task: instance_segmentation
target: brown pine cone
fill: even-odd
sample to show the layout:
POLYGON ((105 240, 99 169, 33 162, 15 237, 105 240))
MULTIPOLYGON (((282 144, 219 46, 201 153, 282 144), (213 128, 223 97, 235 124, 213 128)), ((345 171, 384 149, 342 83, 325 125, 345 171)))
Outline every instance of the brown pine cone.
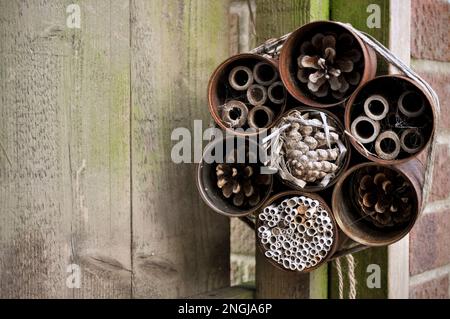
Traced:
POLYGON ((373 168, 361 170, 355 177, 354 192, 356 195, 356 205, 358 206, 361 216, 376 226, 381 228, 394 226, 408 222, 410 218, 413 205, 413 193, 412 186, 399 174, 392 170, 379 167, 374 170, 373 168))
POLYGON ((297 78, 303 83, 307 84, 307 87, 311 93, 317 97, 326 97, 330 95, 336 99, 342 99, 351 87, 359 84, 361 76, 359 64, 362 60, 362 54, 352 35, 345 33, 339 35, 318 33, 312 37, 311 41, 305 41, 300 48, 300 55, 297 60, 298 68, 297 78))
POLYGON ((251 164, 231 163, 221 163, 216 166, 217 187, 220 188, 224 197, 231 200, 234 205, 238 207, 243 207, 247 205, 251 207, 256 206, 260 201, 262 194, 270 183, 270 179, 269 175, 260 174, 258 167, 251 164))

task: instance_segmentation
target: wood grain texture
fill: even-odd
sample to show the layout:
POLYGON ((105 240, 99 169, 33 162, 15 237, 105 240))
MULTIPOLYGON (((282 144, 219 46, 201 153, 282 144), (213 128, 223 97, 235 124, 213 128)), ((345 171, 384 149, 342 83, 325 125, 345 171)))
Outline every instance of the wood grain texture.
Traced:
POLYGON ((130 38, 128 1, 119 0, 98 0, 80 3, 82 23, 80 30, 70 29, 71 45, 64 66, 70 75, 66 77, 66 109, 72 197, 71 231, 72 259, 75 264, 79 264, 82 270, 81 288, 73 290, 75 298, 129 298, 131 294, 131 240, 130 149, 129 141, 130 135, 130 59, 129 44, 130 38))
POLYGON ((0 1, 1 104, 0 109, 1 119, 0 138, 10 161, 0 156, 0 266, 0 296, 15 298, 54 298, 131 297, 130 171, 129 126, 129 19, 128 2, 102 0, 81 3, 81 29, 69 29, 66 25, 66 8, 70 1, 0 1), (71 290, 66 286, 67 266, 74 263, 81 267, 81 288, 71 290))
MULTIPOLYGON (((313 20, 328 19, 328 1, 321 1, 317 2, 312 6, 309 0, 296 1, 292 0, 273 1, 265 0, 256 0, 256 6, 255 23, 257 43, 261 43, 265 40, 269 38, 277 37, 292 31, 305 23, 313 20)), ((256 254, 256 298, 317 298, 326 297, 327 293, 327 284, 326 280, 327 274, 326 267, 317 270, 316 275, 312 276, 309 274, 301 275, 280 270, 271 265, 266 259, 262 253, 258 250, 256 254)))
POLYGON ((194 181, 195 171, 193 164, 174 165, 170 157, 172 143, 170 139, 172 130, 177 127, 193 128, 193 119, 202 119, 204 128, 209 122, 206 97, 207 80, 212 71, 228 54, 228 1, 211 0, 187 1, 171 1, 157 0, 153 1, 133 0, 131 4, 131 23, 132 137, 132 230, 133 296, 138 297, 172 297, 189 296, 224 287, 229 286, 229 221, 207 209, 198 196, 194 181))
POLYGON ((318 20, 327 20, 329 17, 329 0, 283 0, 279 1, 255 0, 256 6, 255 24, 256 30, 256 39, 257 43, 261 43, 270 38, 275 38, 281 36, 298 28, 308 22, 318 20))
MULTIPOLYGON (((1 77, 0 102, 0 138, 3 150, 0 160, 0 298, 26 298, 67 297, 68 293, 65 289, 65 267, 69 263, 70 249, 68 237, 70 233, 70 200, 67 187, 70 176, 61 172, 67 158, 63 157, 67 143, 64 124, 64 107, 60 103, 64 85, 62 73, 63 61, 62 41, 58 36, 57 27, 53 29, 40 18, 44 13, 56 17, 58 12, 64 12, 64 8, 58 3, 48 4, 42 1, 16 2, 8 1, 0 1, 0 71, 1 77)), ((62 14, 59 22, 65 21, 62 14)))

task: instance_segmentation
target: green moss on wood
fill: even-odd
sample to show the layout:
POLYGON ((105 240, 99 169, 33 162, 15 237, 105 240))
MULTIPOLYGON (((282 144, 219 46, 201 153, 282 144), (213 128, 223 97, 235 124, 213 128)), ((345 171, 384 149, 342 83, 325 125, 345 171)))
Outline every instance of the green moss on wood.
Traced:
MULTIPOLYGON (((387 282, 387 247, 380 247, 378 248, 372 248, 353 254, 356 263, 355 270, 356 286, 357 290, 356 299, 373 298, 380 299, 388 297, 387 282), (367 284, 367 279, 371 272, 367 273, 367 267, 372 264, 379 265, 381 270, 381 283, 380 288, 369 288, 367 284)), ((330 264, 330 298, 337 299, 339 298, 338 284, 338 276, 335 262, 330 264)), ((348 265, 345 257, 341 257, 341 261, 344 285, 344 299, 348 299, 349 289, 349 280, 348 265)))
MULTIPOLYGON (((356 28, 373 36, 386 46, 389 44, 389 28, 390 24, 389 5, 389 0, 360 0, 356 1, 340 0, 334 0, 330 2, 330 18, 333 20, 351 24, 356 28), (367 25, 367 19, 371 13, 367 11, 367 7, 372 4, 374 4, 379 6, 381 10, 381 28, 369 28, 367 25)), ((379 59, 377 73, 382 74, 387 72, 387 64, 379 59)))
POLYGON ((330 15, 330 4, 328 0, 311 0, 310 3, 310 21, 319 20, 328 20, 330 15))
POLYGON ((310 277, 310 298, 315 299, 324 299, 328 298, 328 268, 329 270, 328 264, 326 264, 311 272, 310 277))

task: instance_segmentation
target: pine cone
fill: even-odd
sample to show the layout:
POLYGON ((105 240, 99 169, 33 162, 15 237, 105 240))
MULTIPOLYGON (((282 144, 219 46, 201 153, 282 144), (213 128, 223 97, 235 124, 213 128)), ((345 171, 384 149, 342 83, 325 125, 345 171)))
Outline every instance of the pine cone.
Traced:
MULTIPOLYGON (((216 166, 217 183, 217 187, 221 189, 223 196, 228 199, 232 200, 233 204, 238 207, 243 207, 247 205, 251 207, 255 206, 260 202, 261 196, 266 188, 270 183, 270 176, 268 175, 260 174, 258 167, 251 164, 247 164, 237 163, 236 159, 232 164, 228 159, 227 163, 221 163, 216 166)), ((248 163, 248 153, 246 156, 246 160, 248 163)))
MULTIPOLYGON (((328 148, 325 135, 322 129, 314 126, 301 124, 297 122, 293 122, 291 126, 286 131, 282 133, 283 146, 282 150, 285 157, 286 166, 291 175, 296 178, 305 182, 318 184, 326 176, 337 171, 340 168, 335 163, 340 154, 339 148, 334 146, 339 140, 338 134, 334 132, 329 132, 330 142, 333 148, 328 148)), ((303 115, 291 114, 291 120, 300 117, 314 121, 316 118, 308 112, 303 115)))
POLYGON ((390 227, 403 224, 409 221, 411 215, 413 200, 413 191, 411 185, 399 174, 392 170, 381 168, 376 168, 375 170, 371 169, 360 171, 355 178, 356 183, 354 183, 357 201, 356 204, 360 210, 361 215, 367 220, 371 221, 376 226, 381 228, 386 227, 390 227))
POLYGON ((353 37, 347 33, 342 33, 338 38, 336 34, 326 34, 318 33, 312 37, 311 42, 307 41, 302 44, 300 48, 300 55, 297 60, 299 69, 297 76, 302 83, 305 83, 312 94, 318 97, 325 97, 331 94, 335 99, 342 99, 348 91, 351 85, 356 86, 360 82, 361 76, 358 68, 355 64, 361 61, 362 54, 359 49, 355 48, 353 37))

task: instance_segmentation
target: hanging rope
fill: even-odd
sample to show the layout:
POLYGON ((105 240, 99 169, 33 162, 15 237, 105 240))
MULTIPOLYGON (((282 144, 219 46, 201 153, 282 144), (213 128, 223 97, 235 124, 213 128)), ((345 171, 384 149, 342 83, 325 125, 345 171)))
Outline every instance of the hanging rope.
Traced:
POLYGON ((339 299, 343 299, 343 291, 344 285, 342 269, 341 264, 340 257, 335 260, 335 262, 338 278, 338 289, 339 299))
MULTIPOLYGON (((355 268, 356 264, 353 255, 350 254, 345 256, 347 264, 347 273, 349 285, 348 299, 356 299, 356 288, 357 282, 355 274, 355 268)), ((338 293, 339 299, 344 299, 344 275, 342 270, 341 257, 334 260, 336 268, 338 279, 338 293)))
POLYGON ((355 267, 355 261, 353 255, 349 254, 345 256, 347 261, 348 267, 349 287, 349 299, 356 299, 356 286, 355 267))

